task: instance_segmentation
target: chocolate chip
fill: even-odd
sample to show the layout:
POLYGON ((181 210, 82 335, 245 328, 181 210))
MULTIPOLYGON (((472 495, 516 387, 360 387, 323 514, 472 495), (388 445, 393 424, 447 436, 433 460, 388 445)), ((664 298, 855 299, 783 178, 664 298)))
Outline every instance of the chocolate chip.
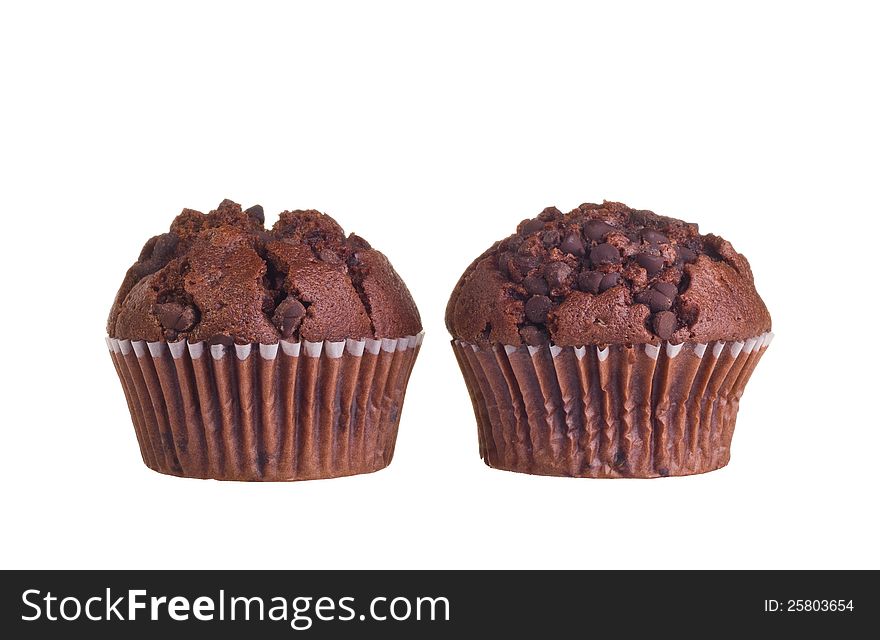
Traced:
POLYGON ((662 257, 653 255, 646 253, 640 253, 635 256, 636 262, 646 270, 649 276, 652 276, 659 272, 664 267, 664 261, 662 257))
POLYGON ((655 244, 668 243, 669 241, 668 237, 664 234, 660 232, 654 230, 648 229, 642 230, 641 236, 642 240, 646 242, 655 244))
POLYGON ((548 249, 553 247, 558 246, 561 240, 561 233, 556 229, 550 229, 545 231, 541 234, 541 238, 542 242, 548 249))
POLYGON ((179 242, 178 236, 171 232, 152 237, 146 242, 137 261, 131 269, 136 278, 141 279, 163 268, 174 256, 175 250, 179 242))
POLYGON ((553 221, 561 219, 563 216, 562 212, 555 206, 551 206, 545 208, 538 217, 540 219, 546 221, 553 221))
POLYGON ((572 268, 564 262, 557 261, 546 264, 544 268, 544 275, 551 288, 555 288, 563 286, 572 272, 572 268))
POLYGON ((138 280, 157 271, 161 268, 161 265, 155 261, 149 259, 143 262, 138 262, 131 266, 131 272, 138 280))
POLYGON ((617 248, 610 244, 606 243, 602 243, 592 248, 590 252, 590 261, 595 266, 605 264, 615 264, 620 262, 620 254, 617 248))
POLYGON ((174 302, 155 304, 153 307, 153 312, 157 317, 163 328, 167 330, 173 330, 177 332, 190 330, 194 326, 197 321, 197 312, 194 307, 174 302))
POLYGON ((659 337, 664 340, 668 340, 673 334, 677 327, 677 319, 674 313, 670 311, 662 311, 653 315, 652 322, 653 332, 659 337))
POLYGON ((173 233, 169 232, 160 235, 156 237, 156 241, 152 250, 152 259, 165 262, 171 259, 178 244, 179 240, 178 236, 173 233))
POLYGON ((547 295, 549 292, 549 287, 547 282, 542 276, 529 276, 523 279, 522 284, 528 293, 534 295, 547 295))
POLYGON ((333 265, 342 264, 342 258, 334 251, 330 249, 322 249, 319 254, 319 259, 324 262, 333 265))
POLYGON ((597 294, 601 283, 604 277, 602 273, 594 271, 583 271, 578 276, 578 286, 580 290, 588 293, 597 294))
POLYGON ((671 307, 672 303, 671 299, 659 291, 653 290, 648 290, 637 293, 634 297, 635 303, 643 304, 649 307, 652 312, 668 311, 671 307))
POLYGON ((528 300, 524 307, 526 318, 531 322, 540 324, 546 322, 548 314, 552 306, 552 302, 547 296, 541 295, 535 295, 528 300))
POLYGON ((528 255, 518 255, 513 259, 514 264, 521 274, 525 274, 538 267, 541 263, 540 257, 528 255))
POLYGON ((529 220, 524 220, 520 225, 520 231, 521 235, 525 236, 533 234, 543 230, 545 222, 542 220, 536 218, 529 220))
POLYGON ((597 220, 589 220, 584 223, 584 232, 589 239, 598 242, 602 241, 607 234, 617 230, 613 226, 601 220, 597 220))
POLYGON ((159 236, 155 236, 148 239, 143 246, 140 253, 137 262, 143 262, 149 259, 151 256, 157 240, 159 236))
POLYGON ((257 204, 245 210, 246 214, 255 221, 262 225, 265 221, 265 216, 263 208, 261 205, 257 204))
POLYGON ((207 339, 206 341, 208 345, 217 345, 230 346, 234 344, 233 338, 227 335, 218 334, 207 339))
POLYGON ((305 307, 294 296, 289 296, 278 305, 273 316, 273 324, 277 327, 283 338, 290 338, 299 327, 305 314, 305 307))
POLYGON ((670 472, 668 468, 664 467, 659 469, 658 468, 658 472, 661 477, 668 477, 670 472))
POLYGON ((652 285, 652 288, 659 292, 670 299, 674 299, 678 292, 678 288, 674 284, 666 282, 657 282, 652 285))
POLYGON ((600 283, 599 288, 600 293, 605 291, 617 285, 620 279, 620 274, 616 272, 612 272, 604 275, 600 283))
POLYGON ((546 344, 549 340, 548 334, 542 329, 533 325, 528 325, 520 329, 519 333, 524 343, 530 346, 540 346, 546 344))
POLYGON ((580 234, 576 231, 569 231, 560 245, 560 249, 565 253, 581 256, 585 255, 585 246, 580 234))
POLYGON ((516 251, 522 244, 525 240, 520 236, 516 234, 510 236, 505 240, 503 244, 506 244, 506 249, 512 251, 516 251))
POLYGON ((677 256, 682 262, 687 263, 691 263, 697 260, 697 255, 694 251, 687 247, 681 246, 677 246, 677 256))
POLYGON ((498 268, 501 273, 507 277, 511 277, 512 270, 515 270, 514 259, 512 254, 508 252, 498 254, 497 258, 498 268))

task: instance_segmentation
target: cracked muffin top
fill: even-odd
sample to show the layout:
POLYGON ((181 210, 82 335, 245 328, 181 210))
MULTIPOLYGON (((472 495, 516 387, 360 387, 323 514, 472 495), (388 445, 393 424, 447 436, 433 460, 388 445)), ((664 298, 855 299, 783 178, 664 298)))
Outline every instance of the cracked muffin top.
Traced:
POLYGON ((477 344, 540 345, 550 342, 559 346, 656 343, 664 339, 674 343, 749 339, 771 330, 770 314, 755 289, 750 263, 719 235, 700 235, 697 225, 608 201, 601 204, 584 204, 565 215, 553 206, 518 225, 516 233, 494 244, 468 267, 455 287, 446 310, 446 326, 454 338, 477 344))
POLYGON ((346 235, 333 218, 314 210, 283 211, 271 229, 265 229, 263 208, 257 205, 246 210, 226 199, 208 215, 186 208, 173 220, 169 232, 147 240, 136 263, 127 272, 111 309, 106 332, 113 338, 172 342, 180 340, 218 344, 275 343, 282 339, 318 341, 351 338, 397 338, 421 332, 420 316, 410 293, 385 256, 355 234, 346 235))

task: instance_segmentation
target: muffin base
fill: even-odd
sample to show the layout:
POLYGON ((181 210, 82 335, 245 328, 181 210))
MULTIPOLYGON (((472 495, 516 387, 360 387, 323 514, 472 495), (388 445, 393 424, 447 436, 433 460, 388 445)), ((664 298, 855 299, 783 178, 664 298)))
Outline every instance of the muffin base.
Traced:
POLYGON ((739 402, 746 383, 774 335, 769 333, 741 342, 721 342, 599 347, 541 347, 494 345, 486 348, 460 341, 451 342, 465 380, 477 418, 480 456, 490 467, 529 474, 597 478, 647 478, 701 474, 727 465, 739 402))
POLYGON ((396 339, 239 345, 229 346, 182 342, 171 343, 107 339, 111 355, 125 393, 144 463, 150 468, 161 473, 183 477, 246 481, 290 481, 339 477, 376 471, 389 465, 393 455, 405 391, 424 334, 396 339))

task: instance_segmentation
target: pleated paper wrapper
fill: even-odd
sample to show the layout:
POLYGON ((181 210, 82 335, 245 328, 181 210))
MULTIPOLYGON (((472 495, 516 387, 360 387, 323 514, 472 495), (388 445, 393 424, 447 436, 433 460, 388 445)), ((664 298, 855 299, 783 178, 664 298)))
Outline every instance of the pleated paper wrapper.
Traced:
POLYGON ((423 333, 398 339, 288 342, 228 346, 181 342, 171 343, 107 339, 108 346, 124 390, 145 465, 158 472, 184 477, 250 481, 284 481, 326 478, 372 472, 386 467, 392 459, 406 387, 423 338, 423 333))
POLYGON ((483 347, 456 340, 452 344, 470 394, 477 421, 480 455, 490 467, 532 474, 600 478, 636 477, 643 478, 697 474, 717 469, 728 463, 739 401, 752 372, 773 338, 772 332, 745 341, 624 346, 544 347, 494 345, 483 347))

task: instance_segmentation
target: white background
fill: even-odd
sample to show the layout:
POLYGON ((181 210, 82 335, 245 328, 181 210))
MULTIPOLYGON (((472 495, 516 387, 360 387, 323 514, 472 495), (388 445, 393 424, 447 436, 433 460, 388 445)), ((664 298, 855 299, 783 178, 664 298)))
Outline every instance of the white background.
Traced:
POLYGON ((3 309, 0 567, 460 568, 877 567, 878 325, 878 22, 863 3, 738 3, 726 11, 701 4, 438 3, 160 3, 41 2, 0 9, 0 209, 3 309), (479 460, 474 417, 442 323, 447 296, 471 258, 551 203, 565 210, 604 198, 699 222, 703 231, 721 233, 749 258, 778 335, 743 396, 730 467, 704 476, 647 481, 542 478, 490 470, 479 460), (389 469, 367 476, 292 484, 246 484, 177 479, 156 474, 142 465, 123 395, 104 343, 104 321, 123 274, 149 236, 162 232, 183 206, 208 211, 225 198, 265 205, 270 223, 282 208, 320 208, 385 252, 413 291, 428 334, 408 392, 395 459, 389 469))

